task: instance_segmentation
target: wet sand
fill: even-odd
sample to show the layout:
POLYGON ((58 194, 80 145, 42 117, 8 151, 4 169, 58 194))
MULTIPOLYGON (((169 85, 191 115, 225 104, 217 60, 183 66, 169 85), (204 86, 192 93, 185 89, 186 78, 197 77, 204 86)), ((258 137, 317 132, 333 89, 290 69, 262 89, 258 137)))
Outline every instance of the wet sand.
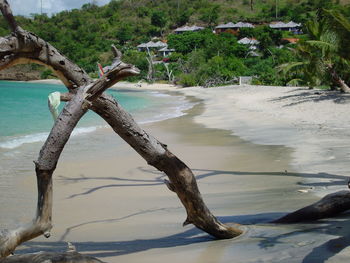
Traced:
MULTIPOLYGON (((231 262, 348 262, 350 253, 347 247, 350 242, 347 231, 349 223, 346 215, 330 220, 325 220, 319 224, 275 225, 266 223, 289 211, 299 208, 318 199, 314 194, 297 192, 301 188, 309 188, 305 178, 320 178, 319 171, 313 172, 298 171, 293 164, 295 149, 287 146, 270 144, 255 144, 232 134, 230 129, 217 129, 201 123, 198 119, 208 114, 207 100, 199 103, 184 116, 143 126, 148 131, 164 143, 193 170, 197 178, 200 190, 208 207, 222 222, 243 224, 246 228, 246 234, 233 240, 215 240, 206 234, 190 226, 183 228, 182 223, 186 217, 184 209, 175 195, 167 189, 163 182, 164 175, 150 167, 127 145, 123 143, 109 130, 101 131, 101 150, 94 153, 82 153, 74 158, 68 148, 64 153, 55 173, 54 190, 54 227, 51 239, 38 238, 22 246, 17 251, 21 253, 44 250, 65 251, 67 241, 73 242, 79 252, 95 256, 106 262, 231 262)), ((28 178, 24 185, 26 189, 34 186, 34 178, 28 178)))

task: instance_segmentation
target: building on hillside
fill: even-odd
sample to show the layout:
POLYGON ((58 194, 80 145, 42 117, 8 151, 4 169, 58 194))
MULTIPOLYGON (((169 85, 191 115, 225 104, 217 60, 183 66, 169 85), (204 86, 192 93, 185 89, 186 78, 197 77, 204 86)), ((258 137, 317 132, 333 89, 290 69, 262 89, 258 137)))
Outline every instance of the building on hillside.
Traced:
POLYGON ((163 42, 159 41, 156 42, 150 41, 146 43, 143 43, 137 46, 138 50, 138 51, 143 52, 149 50, 149 51, 153 51, 156 55, 161 55, 159 56, 165 57, 169 56, 171 53, 175 52, 175 49, 169 49, 167 44, 163 42))
POLYGON ((204 29, 204 27, 202 27, 194 25, 195 26, 186 26, 180 27, 174 30, 174 33, 179 34, 186 32, 194 32, 199 31, 204 29))
POLYGON ((228 33, 237 34, 241 28, 254 28, 254 25, 250 23, 239 22, 237 23, 230 22, 226 24, 221 24, 215 27, 215 33, 221 33, 225 32, 228 33))
POLYGON ((285 22, 277 21, 279 22, 274 22, 270 23, 269 27, 271 28, 285 31, 289 31, 295 34, 302 34, 302 30, 301 29, 302 25, 300 23, 296 23, 292 21, 291 21, 287 23, 283 23, 285 22))
POLYGON ((240 44, 251 45, 255 45, 259 44, 259 41, 256 39, 254 38, 250 38, 246 37, 241 39, 237 42, 240 44))
POLYGON ((146 43, 143 43, 137 46, 138 50, 138 51, 143 52, 141 51, 154 50, 152 51, 156 50, 157 51, 162 48, 167 47, 167 44, 160 41, 155 42, 151 41, 150 41, 146 43))
POLYGON ((250 38, 246 37, 241 39, 237 42, 240 44, 247 45, 249 45, 249 49, 254 50, 258 49, 257 48, 257 46, 260 42, 256 39, 254 38, 250 38))
POLYGON ((171 53, 175 52, 175 49, 169 49, 167 45, 166 47, 164 47, 158 50, 158 53, 163 57, 169 57, 167 56, 171 55, 171 53))

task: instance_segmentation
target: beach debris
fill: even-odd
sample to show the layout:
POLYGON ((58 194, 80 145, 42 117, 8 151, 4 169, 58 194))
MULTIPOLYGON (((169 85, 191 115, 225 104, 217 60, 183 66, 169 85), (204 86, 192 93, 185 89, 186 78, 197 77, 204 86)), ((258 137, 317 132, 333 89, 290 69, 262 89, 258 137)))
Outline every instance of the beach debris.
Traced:
POLYGON ((138 81, 135 85, 137 87, 142 87, 142 80, 138 81))
POLYGON ((298 192, 303 193, 307 193, 310 191, 306 189, 300 189, 298 190, 296 191, 298 192))
POLYGON ((296 191, 302 193, 307 193, 314 189, 314 187, 310 187, 306 189, 300 189, 296 191))
POLYGON ((77 252, 76 248, 71 242, 67 242, 67 252, 71 253, 72 252, 77 252))
POLYGON ((59 113, 58 112, 58 108, 60 104, 61 100, 60 99, 60 92, 52 92, 54 93, 50 93, 48 97, 48 106, 51 113, 54 121, 57 119, 59 113))
POLYGON ((273 221, 272 223, 297 223, 318 220, 320 219, 333 217, 341 213, 350 209, 350 191, 346 190, 333 193, 327 195, 320 200, 310 205, 290 213, 278 219, 273 221))

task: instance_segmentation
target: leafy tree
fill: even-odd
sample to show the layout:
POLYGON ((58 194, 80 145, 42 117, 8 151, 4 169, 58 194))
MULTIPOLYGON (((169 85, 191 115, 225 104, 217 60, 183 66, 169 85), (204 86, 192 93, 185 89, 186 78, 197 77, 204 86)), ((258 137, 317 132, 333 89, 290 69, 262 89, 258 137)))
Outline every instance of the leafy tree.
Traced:
POLYGON ((151 19, 151 24, 160 28, 164 28, 167 22, 167 14, 166 16, 165 12, 159 10, 155 10, 152 14, 151 19))
POLYGON ((260 42, 259 46, 261 50, 267 50, 268 47, 279 45, 282 37, 282 32, 278 30, 273 29, 267 26, 261 26, 263 27, 258 27, 256 28, 252 31, 255 38, 260 42))
POLYGON ((175 17, 175 22, 176 26, 178 26, 179 27, 184 25, 189 22, 189 21, 191 14, 194 11, 191 9, 186 9, 188 10, 184 10, 177 14, 176 19, 175 17))
MULTIPOLYGON (((349 60, 343 56, 344 52, 341 44, 339 32, 332 27, 332 23, 341 21, 350 23, 346 18, 338 13, 339 17, 332 16, 335 20, 331 22, 329 17, 320 15, 306 24, 308 39, 300 42, 297 49, 297 53, 301 61, 281 65, 280 68, 285 74, 291 73, 292 77, 297 73, 301 74, 301 79, 308 85, 312 87, 322 85, 337 85, 345 92, 349 92, 350 89, 344 81, 343 72, 345 68, 347 73, 350 67, 349 60)), ((346 49, 350 49, 347 46, 346 49)))
POLYGON ((140 77, 132 77, 128 79, 132 81, 133 81, 139 78, 145 78, 147 74, 148 68, 147 54, 143 52, 139 52, 135 50, 126 50, 124 51, 123 60, 127 63, 131 63, 141 70, 140 77))
POLYGON ((178 52, 185 54, 187 54, 191 52, 196 49, 201 48, 204 44, 207 36, 211 36, 213 34, 209 31, 205 30, 204 31, 194 32, 187 32, 180 34, 172 34, 168 36, 168 44, 170 48, 173 48, 178 52))
POLYGON ((212 5, 212 6, 200 9, 200 20, 201 20, 211 26, 217 23, 219 17, 220 5, 212 5))
POLYGON ((120 25, 120 26, 117 30, 116 34, 116 38, 118 39, 120 44, 123 45, 128 41, 132 39, 133 37, 133 27, 131 25, 127 24, 123 23, 125 24, 120 25))

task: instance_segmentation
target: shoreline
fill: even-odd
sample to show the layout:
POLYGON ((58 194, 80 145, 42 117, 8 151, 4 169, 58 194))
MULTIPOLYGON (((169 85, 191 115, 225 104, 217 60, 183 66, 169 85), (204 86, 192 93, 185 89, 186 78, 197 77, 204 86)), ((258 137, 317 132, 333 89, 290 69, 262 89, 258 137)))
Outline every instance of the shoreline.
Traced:
POLYGON ((196 122, 202 123, 207 127, 214 127, 229 130, 235 135, 254 143, 265 145, 284 145, 294 149, 292 167, 299 172, 320 174, 315 178, 306 178, 310 186, 315 188, 308 190, 321 197, 328 193, 347 188, 347 176, 350 172, 350 155, 348 139, 350 135, 349 129, 350 117, 348 113, 349 109, 350 95, 337 92, 314 90, 299 87, 247 86, 229 86, 210 89, 189 88, 184 90, 184 94, 195 96, 202 99, 207 107, 205 113, 195 119, 196 122))
MULTIPOLYGON (((296 138, 288 138, 292 143, 286 146, 264 141, 271 136, 271 130, 278 127, 272 138, 284 141, 281 133, 291 121, 281 122, 281 114, 287 114, 279 102, 273 103, 274 98, 306 91, 285 87, 240 87, 234 86, 205 89, 199 88, 180 88, 150 86, 146 89, 167 92, 179 92, 200 101, 183 116, 141 126, 162 142, 168 144, 170 150, 186 163, 194 172, 206 204, 219 219, 226 223, 237 222, 248 228, 245 234, 233 240, 214 241, 206 234, 191 227, 181 228, 186 215, 178 199, 164 186, 162 174, 151 168, 125 143, 114 143, 115 135, 110 131, 105 131, 100 142, 104 154, 90 156, 86 159, 83 152, 77 161, 69 157, 73 153, 66 150, 54 176, 54 227, 51 239, 38 238, 20 247, 18 252, 23 253, 44 250, 60 251, 65 250, 67 241, 71 241, 80 252, 95 256, 106 262, 163 262, 171 257, 171 262, 206 263, 216 262, 229 263, 234 257, 236 262, 276 262, 281 263, 322 262, 330 258, 335 262, 347 262, 350 252, 343 241, 350 223, 344 215, 335 220, 325 220, 317 224, 282 225, 274 226, 266 223, 290 211, 311 203, 317 199, 316 194, 336 189, 344 179, 337 177, 332 178, 311 169, 320 166, 296 166, 293 162, 296 152, 294 145, 296 138), (334 238, 339 249, 333 254, 334 238), (243 138, 253 134, 263 135, 261 137, 243 138), (258 144, 248 140, 260 140, 258 144), (110 147, 108 153, 103 145, 110 147), (272 108, 265 112, 266 105, 272 108), (297 191, 306 188, 306 193, 297 191), (312 178, 318 186, 313 185, 312 178)), ((33 190, 36 178, 32 176, 24 182, 22 189, 33 190)), ((302 126, 304 130, 310 131, 313 136, 317 126, 302 126)), ((116 88, 134 89, 126 84, 116 88)), ((326 163, 330 170, 335 163, 326 163)), ((29 210, 34 212, 35 200, 29 210)), ((303 117, 308 108, 304 105, 303 117)), ((287 108, 287 112, 293 112, 293 108, 287 108)), ((323 139, 331 139, 325 133, 323 139)), ((290 100, 280 100, 284 103, 290 100)))
MULTIPOLYGON (((205 112, 195 118, 195 122, 202 124, 209 128, 218 128, 230 131, 245 140, 261 145, 284 145, 294 149, 292 164, 294 170, 304 173, 318 173, 317 177, 304 179, 310 186, 307 191, 312 192, 321 198, 326 194, 342 189, 346 186, 345 178, 350 172, 350 166, 346 164, 350 159, 350 152, 346 149, 350 147, 346 141, 350 134, 349 130, 350 116, 346 114, 350 108, 346 105, 350 100, 350 95, 333 91, 311 90, 304 87, 284 87, 274 86, 234 85, 210 88, 193 87, 183 88, 169 84, 158 84, 119 82, 110 89, 115 90, 150 91, 163 92, 169 95, 180 94, 189 97, 194 97, 202 101, 206 106, 205 112), (320 181, 324 182, 318 188, 313 187, 320 181)), ((62 84, 59 79, 49 79, 28 82, 35 83, 62 84)))
MULTIPOLYGON (((304 179, 311 186, 306 190, 320 197, 332 192, 342 189, 346 186, 345 178, 350 172, 350 166, 346 164, 350 159, 350 145, 346 142, 350 135, 350 115, 347 114, 350 108, 347 104, 350 100, 350 94, 342 94, 336 91, 311 90, 305 87, 256 86, 252 85, 233 85, 209 88, 195 87, 183 88, 169 84, 156 84, 120 82, 112 86, 112 90, 143 90, 176 93, 199 99, 205 104, 206 108, 205 112, 195 118, 195 122, 202 124, 209 128, 218 128, 230 131, 245 140, 261 145, 284 145, 294 149, 292 164, 294 170, 304 173, 318 173, 317 177, 304 179), (320 187, 313 187, 321 181, 320 187)), ((33 82, 56 84, 61 81, 51 79, 35 81, 33 82)))
MULTIPOLYGON (((180 202, 175 195, 166 188, 163 182, 164 175, 149 166, 125 143, 115 145, 108 154, 104 153, 95 158, 83 159, 77 162, 63 157, 57 168, 54 178, 54 217, 55 226, 49 241, 42 238, 29 242, 20 249, 19 254, 39 249, 64 250, 67 241, 73 242, 79 252, 90 254, 108 262, 163 262, 172 254, 171 262, 183 262, 185 257, 187 262, 232 262, 232 256, 241 258, 240 262, 271 258, 278 259, 280 253, 275 250, 261 249, 254 236, 276 235, 291 230, 289 226, 278 227, 270 233, 271 226, 259 226, 285 213, 286 208, 295 209, 314 200, 313 196, 297 193, 297 182, 301 174, 285 175, 283 169, 289 169, 290 149, 283 146, 260 146, 243 140, 221 129, 206 128, 201 124, 194 123, 194 119, 205 111, 204 103, 198 103, 183 116, 141 126, 159 140, 167 144, 170 150, 188 165, 194 172, 201 192, 206 203, 213 213, 226 223, 236 222, 245 225, 247 233, 233 240, 214 241, 210 236, 190 226, 185 228, 181 226, 186 214, 180 202), (281 160, 276 160, 276 156, 280 156, 281 160)), ((111 146, 116 136, 111 132, 105 132, 103 139, 111 146)), ((286 258, 291 259, 292 251, 299 240, 299 236, 287 247, 291 254, 286 258)), ((35 184, 35 179, 31 178, 27 185, 35 184)))

